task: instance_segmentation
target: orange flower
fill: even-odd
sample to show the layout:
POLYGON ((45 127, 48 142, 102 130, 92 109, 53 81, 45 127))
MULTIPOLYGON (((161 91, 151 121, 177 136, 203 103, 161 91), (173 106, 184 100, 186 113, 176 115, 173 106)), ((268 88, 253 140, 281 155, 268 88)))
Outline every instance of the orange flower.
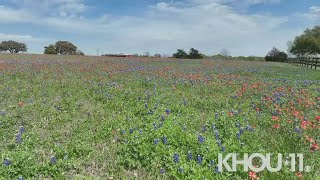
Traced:
POLYGON ((312 137, 308 137, 307 135, 306 140, 311 143, 315 143, 315 141, 312 137))
POLYGON ((316 119, 319 123, 320 121, 320 116, 316 116, 316 119))
POLYGON ((280 127, 280 125, 278 124, 274 125, 273 126, 274 129, 279 129, 280 127))
POLYGON ((299 112, 298 111, 294 111, 293 114, 294 116, 298 116, 299 114, 299 112))
POLYGON ((301 172, 297 172, 295 175, 298 177, 299 177, 300 180, 302 180, 302 173, 301 172))
POLYGON ((272 120, 275 121, 279 121, 279 117, 277 116, 272 116, 272 120))
POLYGON ((25 103, 21 101, 18 103, 19 107, 23 107, 25 103))
POLYGON ((260 179, 255 172, 251 171, 249 173, 249 178, 250 176, 251 180, 256 180, 260 179))

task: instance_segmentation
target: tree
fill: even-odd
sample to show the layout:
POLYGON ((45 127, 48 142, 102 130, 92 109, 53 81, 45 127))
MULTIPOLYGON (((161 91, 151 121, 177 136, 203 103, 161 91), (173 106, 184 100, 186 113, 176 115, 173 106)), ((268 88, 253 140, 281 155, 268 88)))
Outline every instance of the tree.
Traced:
POLYGON ((161 58, 161 54, 155 54, 154 57, 159 58, 161 58))
POLYGON ((320 54, 320 26, 316 26, 312 29, 306 29, 302 35, 298 36, 294 39, 293 43, 290 49, 290 52, 297 56, 311 55, 315 55, 320 54))
POLYGON ((68 41, 57 41, 56 43, 48 46, 44 48, 44 54, 52 54, 69 55, 84 55, 84 53, 78 49, 75 45, 68 41))
POLYGON ((188 58, 189 57, 191 59, 202 59, 202 56, 197 49, 191 48, 189 52, 188 58))
POLYGON ((55 48, 58 53, 58 54, 65 55, 74 55, 76 53, 77 49, 77 47, 75 45, 68 41, 57 41, 55 44, 55 48))
POLYGON ((227 57, 230 56, 230 51, 227 49, 222 49, 220 54, 223 56, 227 57))
POLYGON ((282 51, 281 51, 274 47, 266 56, 265 59, 267 61, 282 62, 286 62, 288 57, 287 54, 282 51))
POLYGON ((27 52, 27 45, 23 43, 21 43, 14 41, 10 40, 8 41, 2 41, 0 45, 0 51, 10 51, 8 52, 12 53, 27 52))
POLYGON ((85 55, 84 52, 80 51, 82 50, 77 50, 75 54, 75 55, 79 55, 84 56, 85 55))
POLYGON ((57 53, 56 49, 54 45, 50 45, 46 47, 45 46, 44 54, 58 54, 58 51, 57 53))
POLYGON ((188 54, 182 49, 178 49, 176 53, 173 54, 173 57, 176 58, 188 58, 188 54))

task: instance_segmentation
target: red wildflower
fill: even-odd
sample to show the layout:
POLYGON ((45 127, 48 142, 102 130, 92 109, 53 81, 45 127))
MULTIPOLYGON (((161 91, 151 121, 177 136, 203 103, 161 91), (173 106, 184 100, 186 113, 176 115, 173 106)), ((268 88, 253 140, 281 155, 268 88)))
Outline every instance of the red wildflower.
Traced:
POLYGON ((309 124, 308 121, 302 121, 301 123, 301 127, 302 129, 306 129, 308 124, 309 124))
POLYGON ((251 180, 256 180, 260 179, 255 172, 251 171, 249 173, 249 178, 250 176, 251 180))
POLYGON ((277 116, 272 116, 272 120, 275 121, 279 121, 279 117, 277 116))
POLYGON ((298 116, 299 114, 299 112, 298 111, 294 111, 293 114, 294 116, 298 116))
POLYGON ((291 120, 286 121, 289 123, 290 123, 293 121, 291 120))
POLYGON ((273 126, 274 129, 279 129, 280 127, 280 125, 278 124, 274 125, 273 126))
POLYGON ((316 119, 319 123, 320 121, 320 116, 316 116, 316 119))
POLYGON ((316 143, 314 143, 310 145, 310 149, 312 153, 313 152, 317 150, 320 150, 320 148, 318 144, 316 143))
POLYGON ((295 175, 298 177, 299 177, 300 180, 302 180, 302 173, 301 172, 297 172, 295 175))
POLYGON ((307 135, 306 140, 311 143, 315 143, 315 141, 312 137, 308 137, 307 135))

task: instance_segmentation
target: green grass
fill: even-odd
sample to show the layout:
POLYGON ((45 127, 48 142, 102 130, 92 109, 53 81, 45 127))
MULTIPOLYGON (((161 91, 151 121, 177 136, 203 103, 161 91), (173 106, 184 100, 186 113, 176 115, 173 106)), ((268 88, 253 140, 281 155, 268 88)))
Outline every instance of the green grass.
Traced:
MULTIPOLYGON (((238 171, 233 173, 224 172, 219 174, 215 172, 215 165, 209 167, 211 159, 216 162, 222 147, 226 148, 226 153, 304 153, 304 163, 312 167, 312 172, 302 172, 303 179, 320 179, 320 149, 311 152, 310 147, 311 143, 306 140, 307 135, 319 143, 319 127, 320 91, 320 72, 289 64, 248 61, 145 59, 114 59, 92 58, 77 60, 77 57, 68 58, 48 55, 47 60, 41 60, 41 55, 14 61, 10 58, 1 58, 0 65, 0 135, 1 139, 0 150, 3 162, 0 167, 0 179, 63 179, 157 179, 250 179, 247 172, 243 172, 239 166, 238 171), (237 137, 238 128, 236 122, 244 129, 248 125, 255 130, 245 130, 239 139, 237 137), (279 122, 272 121, 272 113, 277 109, 281 109, 281 114, 273 115, 279 117, 279 122), (22 125, 25 129, 21 136, 21 144, 15 141, 22 125), (213 127, 214 124, 221 140, 221 147, 218 146, 213 127), (172 161, 175 153, 179 155, 179 164, 172 161), (206 140, 202 145, 198 140, 198 135, 202 135, 206 140), (196 158, 199 154, 203 159, 202 164, 197 163, 196 158), (309 123, 304 129, 300 126, 304 119, 309 123), (187 152, 192 152, 193 160, 188 160, 187 152), (162 142, 162 137, 167 137, 167 145, 162 142), (7 167, 4 163, 5 159, 11 162, 7 167), (272 127, 276 124, 280 124, 279 130, 272 127), (296 111, 300 114, 296 117, 292 114, 296 111), (161 174, 159 169, 164 169, 165 173, 161 174), (297 127, 302 133, 295 132, 297 127)), ((257 173, 260 179, 300 179, 285 166, 282 171, 275 173, 265 171, 257 173)))

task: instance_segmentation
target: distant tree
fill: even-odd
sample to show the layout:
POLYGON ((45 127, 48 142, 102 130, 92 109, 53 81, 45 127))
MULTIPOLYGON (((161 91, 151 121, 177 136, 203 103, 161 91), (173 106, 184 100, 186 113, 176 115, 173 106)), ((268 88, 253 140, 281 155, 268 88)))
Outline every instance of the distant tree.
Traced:
POLYGON ((221 55, 226 57, 230 56, 230 51, 227 49, 222 49, 220 53, 221 55))
POLYGON ((202 59, 203 58, 202 54, 200 54, 198 50, 193 48, 191 48, 189 52, 188 58, 189 57, 191 59, 202 59))
POLYGON ((84 55, 84 53, 78 49, 75 45, 68 41, 57 41, 56 43, 48 46, 44 48, 44 54, 52 54, 69 55, 84 55))
POLYGON ((0 49, 1 49, 0 51, 10 51, 8 52, 12 53, 27 52, 27 45, 23 43, 21 43, 14 41, 10 40, 8 41, 2 41, 0 45, 0 49))
POLYGON ((178 49, 176 53, 173 54, 173 57, 176 58, 188 58, 188 54, 182 49, 178 49))
POLYGON ((75 45, 68 41, 57 41, 55 44, 55 48, 58 53, 58 54, 65 55, 74 55, 77 51, 77 47, 75 45))
POLYGON ((159 58, 161 58, 161 54, 155 54, 154 57, 159 58))
POLYGON ((85 55, 84 52, 80 51, 82 50, 77 50, 75 54, 76 55, 80 55, 84 56, 85 55))
POLYGON ((316 26, 312 29, 306 29, 302 35, 296 37, 294 41, 293 40, 293 44, 290 49, 290 52, 297 56, 312 55, 316 55, 320 54, 320 26, 316 26))
POLYGON ((46 47, 45 46, 44 54, 58 54, 58 51, 57 53, 56 49, 54 45, 50 45, 46 47))
POLYGON ((266 56, 265 59, 267 61, 284 62, 286 62, 288 57, 287 54, 282 51, 281 51, 274 47, 266 56))

